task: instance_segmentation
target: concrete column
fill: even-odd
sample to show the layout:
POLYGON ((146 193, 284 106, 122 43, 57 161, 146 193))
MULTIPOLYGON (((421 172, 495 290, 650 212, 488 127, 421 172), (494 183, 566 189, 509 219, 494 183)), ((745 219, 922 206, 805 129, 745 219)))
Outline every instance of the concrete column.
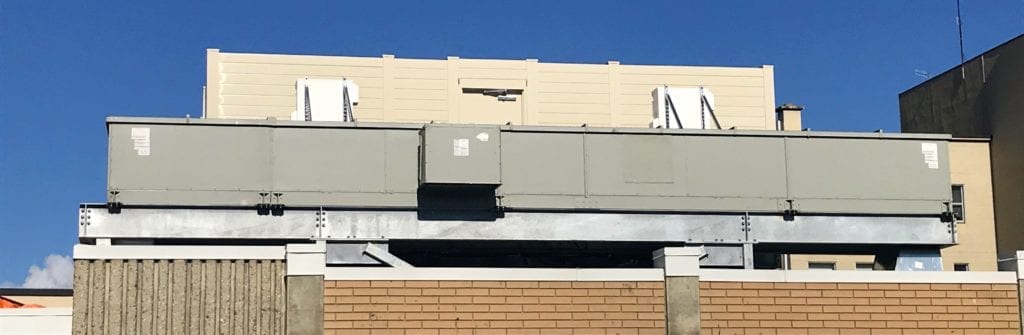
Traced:
POLYGON ((290 244, 286 246, 286 334, 324 334, 324 276, 326 268, 326 242, 318 241, 314 244, 290 244))
POLYGON ((776 116, 778 124, 778 130, 791 131, 802 131, 802 118, 801 114, 804 107, 789 103, 787 103, 776 107, 776 116))
POLYGON ((702 249, 693 247, 672 247, 660 249, 653 253, 655 267, 663 268, 665 272, 666 324, 666 330, 668 335, 695 335, 700 334, 699 274, 699 260, 703 253, 702 249))

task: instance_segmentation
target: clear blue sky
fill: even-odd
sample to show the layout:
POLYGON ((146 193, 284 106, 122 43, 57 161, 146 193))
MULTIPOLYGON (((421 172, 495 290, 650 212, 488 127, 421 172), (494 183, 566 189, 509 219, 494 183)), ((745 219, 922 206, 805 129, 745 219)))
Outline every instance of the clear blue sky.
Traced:
MULTIPOLYGON (((0 280, 21 284, 31 264, 41 264, 48 254, 69 255, 77 237, 76 213, 79 202, 104 202, 106 158, 105 115, 183 117, 200 115, 206 48, 246 52, 377 56, 388 53, 401 57, 438 58, 453 55, 470 58, 537 58, 543 61, 603 63, 613 59, 629 64, 730 65, 775 64, 776 101, 805 104, 804 125, 817 130, 899 130, 897 94, 921 81, 914 69, 940 73, 959 62, 954 0, 882 1, 540 1, 490 2, 382 1, 373 5, 339 1, 293 1, 260 5, 245 1, 0 1, 0 6, 0 195, 0 280)), ((1024 0, 962 0, 968 58, 1024 32, 1024 0)))

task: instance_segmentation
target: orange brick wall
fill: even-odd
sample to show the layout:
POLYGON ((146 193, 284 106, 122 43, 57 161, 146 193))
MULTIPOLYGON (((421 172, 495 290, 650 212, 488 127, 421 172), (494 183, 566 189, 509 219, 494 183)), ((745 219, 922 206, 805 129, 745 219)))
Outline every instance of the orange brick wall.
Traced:
POLYGON ((700 282, 700 293, 702 334, 1020 334, 1016 284, 908 284, 820 283, 722 282, 700 282))
POLYGON ((325 281, 325 329, 327 334, 583 334, 664 334, 664 282, 472 281, 325 281))

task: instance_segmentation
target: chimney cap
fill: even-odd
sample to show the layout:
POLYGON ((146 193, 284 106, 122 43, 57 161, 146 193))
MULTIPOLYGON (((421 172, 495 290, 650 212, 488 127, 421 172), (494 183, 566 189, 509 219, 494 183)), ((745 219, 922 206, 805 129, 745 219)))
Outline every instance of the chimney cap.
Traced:
POLYGON ((802 106, 800 106, 793 103, 782 103, 784 104, 778 106, 775 110, 792 110, 801 111, 805 108, 802 106))

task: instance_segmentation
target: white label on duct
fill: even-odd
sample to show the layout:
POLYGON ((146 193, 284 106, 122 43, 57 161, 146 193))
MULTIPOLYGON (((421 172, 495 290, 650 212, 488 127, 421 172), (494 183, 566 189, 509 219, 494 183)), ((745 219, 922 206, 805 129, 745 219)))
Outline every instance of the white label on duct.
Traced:
POLYGON ((475 137, 480 141, 485 142, 489 141, 489 134, 485 132, 481 132, 475 137))
POLYGON ((469 139, 454 139, 453 143, 454 151, 454 156, 461 157, 469 156, 469 139))
POLYGON ((929 169, 938 169, 939 165, 938 160, 938 148, 936 143, 921 143, 921 152, 924 158, 924 162, 925 162, 929 169))
POLYGON ((916 269, 921 270, 919 269, 924 269, 924 263, 920 261, 914 261, 913 264, 913 268, 916 269))
POLYGON ((134 150, 136 151, 138 156, 149 156, 150 154, 151 139, 150 134, 150 128, 131 128, 131 137, 133 141, 134 150))

